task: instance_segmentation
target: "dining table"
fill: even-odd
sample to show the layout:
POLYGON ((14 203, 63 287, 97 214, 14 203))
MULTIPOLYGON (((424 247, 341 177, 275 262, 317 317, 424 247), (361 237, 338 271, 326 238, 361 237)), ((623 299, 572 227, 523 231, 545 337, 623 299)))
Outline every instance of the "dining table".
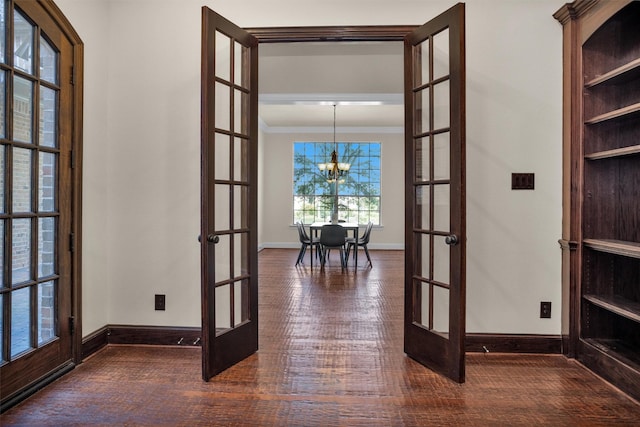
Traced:
MULTIPOLYGON (((324 225, 334 224, 331 222, 320 222, 314 222, 309 225, 310 229, 309 236, 311 241, 310 250, 310 268, 313 268, 313 253, 314 239, 315 237, 317 242, 318 233, 324 225)), ((357 240, 358 237, 359 223, 339 222, 336 224, 343 227, 347 233, 352 231, 353 237, 357 240)))

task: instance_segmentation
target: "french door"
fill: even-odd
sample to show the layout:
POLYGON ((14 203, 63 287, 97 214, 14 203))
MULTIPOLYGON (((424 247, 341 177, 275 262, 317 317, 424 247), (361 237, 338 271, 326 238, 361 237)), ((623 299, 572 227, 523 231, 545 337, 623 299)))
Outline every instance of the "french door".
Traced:
POLYGON ((201 156, 202 162, 201 181, 201 260, 203 375, 205 381, 255 352, 258 347, 257 201, 257 81, 257 40, 246 32, 204 6, 202 11, 202 103, 201 156))
POLYGON ((458 382, 464 382, 465 374, 465 204, 465 67, 464 4, 458 4, 414 31, 405 38, 405 166, 406 170, 405 189, 406 193, 405 220, 405 352, 412 358, 458 382))
POLYGON ((74 66, 82 55, 81 41, 55 5, 49 0, 1 0, 0 6, 0 231, 3 241, 0 251, 0 359, 2 408, 7 407, 21 395, 52 376, 71 368, 75 361, 75 351, 80 335, 74 328, 78 300, 73 300, 79 274, 74 244, 79 229, 79 170, 72 160, 80 146, 81 114, 81 88, 76 88, 74 66))
POLYGON ((465 101, 464 6, 459 4, 409 34, 399 27, 391 29, 326 27, 316 28, 251 29, 258 40, 207 8, 203 8, 202 95, 202 230, 203 376, 206 380, 257 350, 257 262, 256 222, 257 42, 322 41, 328 36, 345 41, 357 34, 353 40, 397 40, 405 36, 406 231, 405 290, 405 353, 429 367, 459 382, 464 382, 465 291, 465 101))

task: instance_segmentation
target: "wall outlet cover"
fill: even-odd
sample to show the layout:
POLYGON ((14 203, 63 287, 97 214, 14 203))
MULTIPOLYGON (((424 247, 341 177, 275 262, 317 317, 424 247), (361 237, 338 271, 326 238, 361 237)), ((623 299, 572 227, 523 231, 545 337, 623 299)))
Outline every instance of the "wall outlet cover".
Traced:
POLYGON ((158 311, 164 311, 165 309, 166 296, 163 294, 156 294, 155 297, 155 310, 158 311))
POLYGON ((551 302, 541 302, 540 305, 540 318, 551 318, 551 302))

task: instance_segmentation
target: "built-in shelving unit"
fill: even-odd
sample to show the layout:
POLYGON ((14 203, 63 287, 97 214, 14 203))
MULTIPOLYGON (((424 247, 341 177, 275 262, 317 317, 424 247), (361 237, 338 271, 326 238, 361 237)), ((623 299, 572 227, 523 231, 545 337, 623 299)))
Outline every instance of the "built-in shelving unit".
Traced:
POLYGON ((576 358, 593 370, 636 398, 640 398, 640 23, 640 2, 620 0, 578 0, 559 11, 555 16, 564 24, 564 35, 575 44, 564 52, 566 58, 573 55, 565 72, 565 95, 570 94, 569 106, 565 105, 565 152, 569 157, 565 162, 565 224, 563 234, 567 255, 563 255, 564 266, 569 272, 565 287, 570 295, 570 342, 576 358))

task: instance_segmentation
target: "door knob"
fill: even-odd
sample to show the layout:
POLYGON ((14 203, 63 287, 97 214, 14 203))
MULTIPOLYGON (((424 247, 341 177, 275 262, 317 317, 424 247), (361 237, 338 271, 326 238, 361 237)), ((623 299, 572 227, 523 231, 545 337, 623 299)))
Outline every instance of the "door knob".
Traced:
MULTIPOLYGON (((219 236, 213 234, 209 234, 207 237, 207 242, 217 244, 219 241, 219 236)), ((199 235, 198 238, 198 242, 201 242, 201 235, 199 235)))
POLYGON ((456 245, 459 243, 459 239, 458 238, 456 235, 452 234, 453 235, 446 236, 445 241, 446 244, 452 246, 456 245))

